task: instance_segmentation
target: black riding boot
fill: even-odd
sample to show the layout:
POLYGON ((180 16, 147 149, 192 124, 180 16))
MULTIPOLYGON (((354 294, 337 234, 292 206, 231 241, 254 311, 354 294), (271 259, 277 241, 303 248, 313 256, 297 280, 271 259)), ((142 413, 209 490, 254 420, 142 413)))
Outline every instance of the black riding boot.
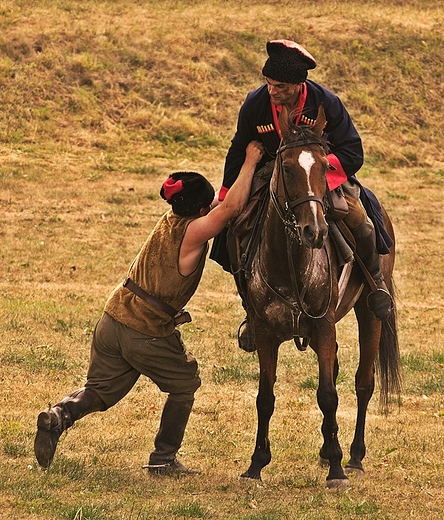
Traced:
POLYGON ((383 274, 380 268, 380 261, 379 254, 376 247, 376 238, 373 224, 367 218, 356 228, 351 230, 356 242, 356 251, 375 282, 376 290, 372 290, 368 297, 367 302, 368 307, 375 315, 379 320, 385 320, 390 314, 393 308, 393 301, 384 280, 383 274))
POLYGON ((194 401, 194 399, 183 401, 175 401, 168 397, 163 410, 159 429, 154 442, 155 450, 150 454, 149 465, 142 466, 151 473, 164 475, 179 474, 199 474, 199 471, 190 469, 177 460, 176 455, 182 443, 185 431, 194 401))
POLYGON ((39 414, 37 421, 37 425, 38 429, 34 444, 34 450, 38 463, 45 468, 49 467, 52 462, 54 456, 58 441, 62 433, 71 426, 77 420, 93 412, 105 410, 105 405, 101 398, 93 390, 86 388, 82 388, 65 397, 59 404, 47 409, 39 414))
POLYGON ((246 317, 241 323, 238 329, 238 346, 243 350, 247 352, 253 352, 257 350, 248 317, 248 310, 246 302, 246 282, 245 275, 244 271, 241 270, 233 274, 238 290, 239 296, 241 297, 242 305, 246 312, 246 317))
POLYGON ((228 232, 227 235, 226 245, 231 264, 232 271, 238 292, 242 302, 243 308, 246 310, 247 314, 246 318, 242 321, 238 329, 238 344, 240 348, 247 352, 254 352, 256 348, 252 331, 248 319, 248 311, 246 302, 247 288, 245 271, 240 267, 240 246, 239 239, 230 232, 228 232))

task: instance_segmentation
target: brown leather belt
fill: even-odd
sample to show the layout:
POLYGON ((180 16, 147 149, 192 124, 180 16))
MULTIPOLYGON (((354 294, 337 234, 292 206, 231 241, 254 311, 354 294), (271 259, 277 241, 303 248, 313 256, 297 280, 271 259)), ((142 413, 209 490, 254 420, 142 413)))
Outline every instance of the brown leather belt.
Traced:
POLYGON ((175 325, 179 325, 185 323, 192 322, 191 317, 189 313, 183 309, 179 311, 177 311, 172 307, 161 300, 149 294, 143 289, 134 282, 131 278, 127 277, 123 282, 123 286, 132 292, 137 296, 142 299, 149 304, 174 318, 175 325))

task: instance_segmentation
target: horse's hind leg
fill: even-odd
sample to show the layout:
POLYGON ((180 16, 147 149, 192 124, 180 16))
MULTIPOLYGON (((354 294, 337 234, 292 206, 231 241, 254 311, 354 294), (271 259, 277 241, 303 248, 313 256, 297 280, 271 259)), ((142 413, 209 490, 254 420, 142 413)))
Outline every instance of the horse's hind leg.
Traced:
POLYGON ((355 386, 357 401, 357 413, 355 433, 350 449, 350 459, 344 468, 347 475, 348 474, 354 473, 358 476, 363 476, 364 472, 362 461, 366 453, 365 440, 365 425, 368 405, 374 391, 375 382, 374 371, 374 363, 378 352, 381 330, 381 324, 367 308, 364 298, 362 296, 355 307, 355 312, 358 320, 359 332, 359 341, 360 357, 358 369, 355 376, 355 386))
POLYGON ((274 387, 276 376, 277 361, 279 344, 261 334, 260 338, 256 337, 256 342, 260 366, 260 372, 259 389, 256 401, 258 420, 256 443, 250 466, 246 472, 241 475, 242 478, 261 479, 261 471, 271 460, 271 453, 269 440, 268 436, 269 432, 269 423, 274 410, 275 397, 274 394, 274 387))

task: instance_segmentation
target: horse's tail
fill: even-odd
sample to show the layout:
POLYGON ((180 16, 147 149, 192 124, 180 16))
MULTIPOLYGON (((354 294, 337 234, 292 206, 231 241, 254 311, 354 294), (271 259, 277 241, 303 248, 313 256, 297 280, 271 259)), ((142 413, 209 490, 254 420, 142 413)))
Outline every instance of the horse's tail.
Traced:
POLYGON ((399 403, 402 388, 401 373, 401 368, 398 338, 397 327, 397 315, 395 297, 395 289, 392 279, 389 288, 393 301, 393 309, 389 317, 382 322, 382 327, 377 364, 377 372, 379 373, 380 387, 380 407, 387 413, 389 402, 389 395, 391 394, 396 396, 399 403))

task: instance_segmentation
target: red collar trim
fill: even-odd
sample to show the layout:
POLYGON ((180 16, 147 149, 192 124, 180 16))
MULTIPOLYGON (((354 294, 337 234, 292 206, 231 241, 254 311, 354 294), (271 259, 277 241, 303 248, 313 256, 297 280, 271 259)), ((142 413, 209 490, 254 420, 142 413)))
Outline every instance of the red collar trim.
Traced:
MULTIPOLYGON (((307 87, 305 82, 301 84, 298 103, 295 111, 296 115, 294 122, 297 126, 299 124, 302 113, 307 97, 307 87)), ((276 105, 270 101, 273 117, 274 125, 277 132, 281 140, 282 136, 279 123, 279 115, 281 111, 281 105, 276 105)))

